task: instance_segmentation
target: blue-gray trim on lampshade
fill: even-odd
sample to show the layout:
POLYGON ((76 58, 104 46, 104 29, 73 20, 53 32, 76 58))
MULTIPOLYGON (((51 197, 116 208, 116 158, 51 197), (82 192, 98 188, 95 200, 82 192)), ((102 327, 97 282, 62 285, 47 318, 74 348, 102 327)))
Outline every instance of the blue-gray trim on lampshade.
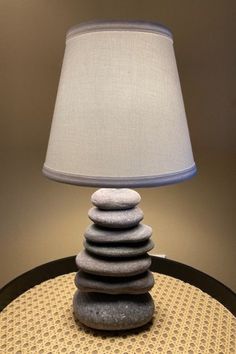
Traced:
POLYGON ((152 32, 152 33, 164 35, 168 37, 173 41, 173 34, 169 28, 161 24, 156 22, 136 21, 101 21, 92 21, 84 22, 70 28, 67 32, 66 38, 68 39, 72 38, 78 34, 82 34, 91 32, 104 31, 127 31, 152 32))
POLYGON ((91 187, 118 188, 132 188, 153 187, 166 185, 181 182, 188 179, 192 177, 196 174, 197 170, 195 165, 188 169, 176 173, 172 173, 160 176, 154 176, 132 177, 99 177, 83 176, 64 173, 54 170, 49 168, 44 165, 43 170, 43 174, 50 179, 54 180, 58 182, 66 183, 75 185, 91 187))

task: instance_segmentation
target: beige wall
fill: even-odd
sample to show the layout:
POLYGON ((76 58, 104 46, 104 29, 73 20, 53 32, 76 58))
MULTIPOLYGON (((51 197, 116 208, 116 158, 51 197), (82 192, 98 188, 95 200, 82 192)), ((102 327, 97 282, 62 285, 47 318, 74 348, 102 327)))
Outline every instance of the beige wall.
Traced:
POLYGON ((170 27, 174 34, 176 54, 185 102, 194 153, 199 173, 197 177, 182 184, 140 191, 142 196, 142 207, 145 213, 145 222, 153 226, 156 247, 152 253, 165 253, 168 257, 193 266, 210 274, 236 290, 235 193, 235 154, 236 150, 235 123, 236 99, 235 95, 236 67, 235 23, 236 1, 220 0, 197 1, 193 0, 119 0, 0 0, 0 57, 1 171, 0 286, 28 269, 48 261, 77 253, 82 246, 82 234, 90 220, 86 217, 90 195, 94 190, 55 183, 47 180, 40 174, 44 159, 64 48, 65 31, 71 26, 82 21, 97 19, 137 19, 159 21, 170 27))

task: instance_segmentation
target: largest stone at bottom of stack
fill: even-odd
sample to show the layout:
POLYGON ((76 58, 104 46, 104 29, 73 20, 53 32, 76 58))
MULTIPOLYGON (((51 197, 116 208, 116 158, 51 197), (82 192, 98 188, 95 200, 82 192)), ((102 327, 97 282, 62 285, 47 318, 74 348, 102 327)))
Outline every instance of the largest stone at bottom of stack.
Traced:
POLYGON ((126 330, 140 327, 148 323, 152 319, 154 311, 154 303, 152 297, 148 292, 144 294, 138 295, 123 294, 117 295, 106 294, 91 292, 93 293, 82 292, 77 290, 74 296, 73 302, 73 306, 75 317, 83 324, 91 328, 102 330, 114 331, 115 330, 126 330))

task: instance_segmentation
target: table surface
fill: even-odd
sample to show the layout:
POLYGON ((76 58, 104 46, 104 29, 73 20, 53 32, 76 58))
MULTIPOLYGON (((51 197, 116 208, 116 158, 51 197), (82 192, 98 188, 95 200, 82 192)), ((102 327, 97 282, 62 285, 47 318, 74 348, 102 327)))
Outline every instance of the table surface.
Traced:
POLYGON ((155 284, 151 292, 155 303, 155 312, 152 322, 142 328, 130 331, 116 332, 95 331, 80 324, 73 316, 72 299, 75 290, 74 279, 76 268, 74 264, 74 256, 69 258, 52 262, 37 268, 19 277, 1 290, 0 299, 10 303, 6 306, 0 314, 0 353, 65 353, 74 354, 79 353, 106 354, 134 354, 138 353, 145 354, 159 353, 174 354, 178 353, 199 354, 215 353, 219 354, 236 353, 236 319, 229 310, 213 297, 209 293, 213 292, 230 306, 235 302, 235 295, 223 285, 205 274, 184 265, 168 260, 153 258, 152 269, 155 280, 155 284), (185 281, 176 278, 175 273, 178 273, 178 278, 185 278, 185 281), (10 295, 10 290, 15 290, 14 295, 10 295), (207 289, 208 294, 199 288, 207 289), (197 286, 189 285, 194 282, 197 286), (22 294, 17 296, 17 292, 22 294), (172 273, 167 275, 163 273, 172 273), (22 291, 27 288, 26 292, 22 291))

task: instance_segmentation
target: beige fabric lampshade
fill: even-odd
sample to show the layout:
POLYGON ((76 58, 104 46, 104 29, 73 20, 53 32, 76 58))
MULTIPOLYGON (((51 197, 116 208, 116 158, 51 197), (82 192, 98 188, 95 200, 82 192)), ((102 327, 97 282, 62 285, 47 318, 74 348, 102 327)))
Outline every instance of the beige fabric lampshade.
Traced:
POLYGON ((153 186, 178 182, 194 175, 196 170, 193 158, 183 101, 174 52, 172 34, 168 29, 158 24, 139 22, 98 22, 79 25, 68 31, 65 51, 46 158, 43 170, 44 174, 50 178, 63 182, 81 185, 112 187, 136 187, 153 186))

